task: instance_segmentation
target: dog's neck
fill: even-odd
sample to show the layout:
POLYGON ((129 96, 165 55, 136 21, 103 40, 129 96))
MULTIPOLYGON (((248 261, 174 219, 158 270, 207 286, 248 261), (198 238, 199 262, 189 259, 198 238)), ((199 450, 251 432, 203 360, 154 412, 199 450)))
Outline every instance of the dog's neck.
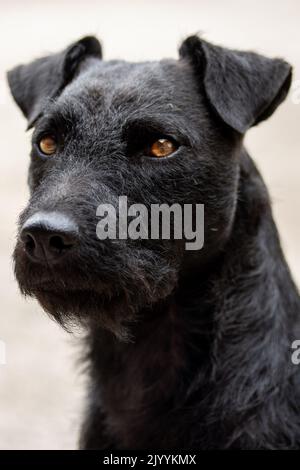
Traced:
MULTIPOLYGON (((250 158, 243 154, 239 195, 235 220, 230 238, 221 252, 207 268, 182 273, 176 292, 168 299, 143 315, 141 321, 134 328, 134 342, 124 344, 115 339, 108 333, 93 334, 92 361, 93 378, 97 383, 97 390, 101 389, 103 408, 112 433, 116 435, 121 446, 170 446, 179 441, 190 444, 189 435, 180 436, 180 419, 197 420, 203 422, 203 433, 209 443, 209 432, 218 433, 213 423, 227 422, 229 427, 242 416, 252 418, 251 411, 275 395, 280 387, 285 387, 289 373, 290 357, 290 346, 295 334, 296 319, 299 312, 299 299, 281 250, 276 229, 272 217, 268 195, 261 178, 250 158), (160 426, 159 436, 166 429, 167 442, 155 443, 155 426, 160 426), (170 427, 176 422, 174 441, 170 437, 170 427), (145 425, 149 430, 149 435, 145 438, 145 425), (193 407, 194 400, 198 408, 193 407)), ((234 440, 237 436, 228 439, 234 440)))

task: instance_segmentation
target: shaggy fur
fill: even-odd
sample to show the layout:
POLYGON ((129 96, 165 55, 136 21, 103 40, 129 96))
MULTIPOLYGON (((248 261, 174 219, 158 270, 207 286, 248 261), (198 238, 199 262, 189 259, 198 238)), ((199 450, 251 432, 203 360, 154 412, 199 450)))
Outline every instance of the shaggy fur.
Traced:
POLYGON ((300 386, 298 368, 291 363, 291 342, 299 337, 299 297, 283 256, 271 212, 269 197, 259 172, 243 146, 243 136, 250 127, 269 117, 286 96, 291 82, 291 67, 281 59, 269 59, 254 53, 228 50, 208 43, 197 37, 190 37, 181 46, 179 60, 163 60, 159 62, 131 63, 120 61, 102 62, 100 45, 95 38, 87 37, 61 52, 15 68, 8 76, 13 96, 34 130, 29 179, 31 194, 29 204, 20 217, 20 229, 34 213, 54 211, 70 216, 79 226, 77 245, 58 264, 35 263, 24 250, 24 240, 18 239, 14 255, 16 276, 23 294, 35 296, 47 312, 68 329, 76 321, 87 327, 87 353, 90 375, 87 410, 80 443, 82 449, 194 448, 291 449, 300 447, 300 386), (153 203, 205 203, 205 244, 201 251, 185 251, 182 240, 98 240, 96 236, 96 208, 101 203, 115 203, 119 195, 128 195, 128 203, 143 203, 148 207, 153 203), (170 158, 155 160, 146 156, 145 148, 161 136, 169 136, 178 143, 179 149, 170 158), (60 145, 56 155, 43 159, 37 149, 37 143, 43 134, 55 135, 60 145))

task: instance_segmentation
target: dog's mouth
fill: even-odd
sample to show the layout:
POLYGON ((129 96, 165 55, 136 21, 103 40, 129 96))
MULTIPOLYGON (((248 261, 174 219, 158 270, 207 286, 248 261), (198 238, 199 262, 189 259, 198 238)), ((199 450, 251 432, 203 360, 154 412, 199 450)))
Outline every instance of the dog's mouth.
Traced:
POLYGON ((47 285, 37 288, 32 288, 32 294, 43 304, 45 299, 52 304, 57 306, 58 310, 65 306, 77 305, 76 310, 78 309, 82 312, 88 309, 88 305, 91 304, 100 311, 105 311, 106 312, 111 309, 122 303, 123 297, 121 294, 112 294, 104 292, 100 293, 98 291, 87 289, 74 288, 67 290, 60 290, 47 285))
POLYGON ((29 288, 27 288, 25 294, 28 294, 37 298, 46 297, 52 300, 53 303, 57 303, 58 305, 63 305, 70 301, 72 305, 75 301, 79 304, 88 303, 93 300, 101 310, 110 306, 119 304, 122 300, 123 296, 119 290, 103 283, 96 283, 91 288, 90 282, 70 282, 61 278, 52 279, 48 277, 31 283, 29 288))
POLYGON ((18 258, 15 265, 15 270, 20 289, 24 295, 36 298, 46 312, 49 314, 61 324, 69 329, 69 324, 85 324, 88 322, 97 322, 103 325, 108 324, 109 329, 113 329, 114 320, 117 316, 121 316, 126 303, 126 295, 115 278, 115 282, 110 279, 104 280, 104 277, 90 273, 85 275, 73 265, 70 268, 53 270, 44 266, 34 265, 27 263, 22 263, 22 259, 18 258))
POLYGON ((142 310, 150 306, 169 295, 176 284, 178 268, 174 260, 171 264, 169 259, 149 250, 133 250, 130 257, 126 256, 126 252, 115 249, 109 257, 107 253, 99 258, 92 246, 87 252, 79 251, 63 261, 54 265, 43 263, 33 262, 24 252, 19 242, 14 251, 15 273, 21 291, 24 295, 36 298, 44 310, 48 313, 62 325, 67 327, 74 324, 87 325, 93 323, 112 331, 119 337, 124 336, 124 331, 129 328, 131 323, 136 320, 142 310))
POLYGON ((40 263, 32 262, 26 257, 21 245, 18 243, 14 252, 15 270, 15 274, 22 293, 26 295, 37 297, 43 295, 55 298, 71 299, 73 296, 77 297, 82 296, 83 298, 90 297, 95 297, 103 299, 103 302, 107 303, 115 297, 119 297, 119 292, 118 283, 114 277, 109 277, 104 273, 94 272, 78 260, 72 258, 68 261, 56 266, 46 263, 40 263))

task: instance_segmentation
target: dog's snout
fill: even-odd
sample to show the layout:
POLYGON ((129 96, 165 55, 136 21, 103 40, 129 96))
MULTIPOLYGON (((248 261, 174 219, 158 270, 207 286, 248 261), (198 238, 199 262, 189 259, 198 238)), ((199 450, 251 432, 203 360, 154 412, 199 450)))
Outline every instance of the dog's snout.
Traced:
POLYGON ((34 261, 52 263, 59 261, 72 250, 78 242, 78 227, 74 221, 64 214, 57 212, 38 212, 29 218, 24 224, 21 229, 20 238, 24 246, 26 254, 34 261))

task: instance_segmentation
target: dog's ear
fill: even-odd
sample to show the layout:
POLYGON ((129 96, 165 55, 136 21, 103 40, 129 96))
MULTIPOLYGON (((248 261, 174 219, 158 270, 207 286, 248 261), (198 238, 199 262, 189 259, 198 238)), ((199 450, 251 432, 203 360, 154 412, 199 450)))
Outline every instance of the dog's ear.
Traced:
POLYGON ((288 92, 291 83, 292 69, 288 63, 280 59, 271 59, 252 52, 235 51, 210 44, 196 36, 191 36, 184 41, 180 48, 180 57, 189 59, 197 75, 204 85, 205 92, 211 106, 224 122, 240 133, 244 133, 251 127, 268 118, 285 98, 288 92))
POLYGON ((90 55, 101 59, 102 55, 101 46, 99 42, 95 37, 89 36, 77 41, 61 52, 44 57, 25 65, 20 65, 8 72, 8 81, 13 97, 25 116, 28 120, 28 128, 31 128, 41 113, 45 102, 58 96, 66 85, 71 82, 75 75, 81 62, 90 55))

